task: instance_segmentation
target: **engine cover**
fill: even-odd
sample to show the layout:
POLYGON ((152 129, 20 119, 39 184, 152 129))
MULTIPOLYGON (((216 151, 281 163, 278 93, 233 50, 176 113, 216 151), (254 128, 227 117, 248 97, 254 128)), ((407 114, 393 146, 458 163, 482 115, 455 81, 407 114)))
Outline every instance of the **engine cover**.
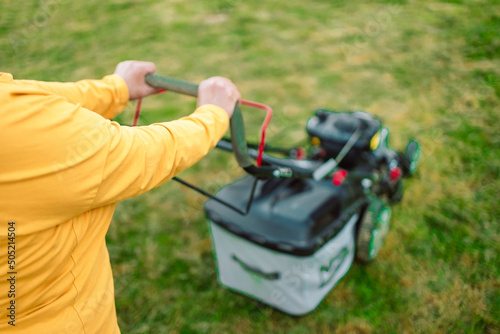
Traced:
POLYGON ((319 139, 319 145, 324 150, 324 154, 323 158, 326 160, 337 156, 357 129, 361 129, 361 136, 354 145, 353 147, 341 162, 340 166, 346 168, 353 168, 358 162, 363 153, 370 150, 370 143, 372 139, 381 127, 381 122, 366 112, 359 111, 349 112, 330 111, 321 109, 316 111, 316 115, 308 120, 306 128, 310 137, 319 139))

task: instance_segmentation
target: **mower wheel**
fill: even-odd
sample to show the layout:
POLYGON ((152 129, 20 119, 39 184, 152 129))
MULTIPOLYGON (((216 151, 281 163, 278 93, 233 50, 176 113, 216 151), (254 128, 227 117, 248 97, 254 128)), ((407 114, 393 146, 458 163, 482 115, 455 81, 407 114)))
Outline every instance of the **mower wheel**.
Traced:
POLYGON ((373 198, 370 202, 360 222, 357 238, 356 255, 357 260, 364 263, 369 263, 373 261, 381 248, 389 229, 390 224, 391 208, 387 205, 379 198, 373 198))
POLYGON ((409 177, 415 174, 418 163, 420 156, 420 147, 417 142, 413 140, 409 142, 403 155, 403 164, 402 164, 404 176, 409 177))

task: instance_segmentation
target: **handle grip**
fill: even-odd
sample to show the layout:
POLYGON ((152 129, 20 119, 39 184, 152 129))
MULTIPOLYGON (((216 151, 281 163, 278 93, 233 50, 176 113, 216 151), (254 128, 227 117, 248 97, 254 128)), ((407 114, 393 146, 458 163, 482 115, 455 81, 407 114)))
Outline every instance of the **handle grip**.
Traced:
MULTIPOLYGON (((249 155, 245 136, 243 119, 238 102, 234 109, 233 115, 230 121, 231 139, 234 154, 239 165, 244 169, 253 166, 253 161, 249 155)), ((198 89, 199 85, 194 83, 178 79, 163 76, 155 74, 148 74, 146 77, 146 83, 151 86, 195 97, 198 96, 198 89)))
POLYGON ((199 85, 191 82, 173 78, 163 76, 155 74, 146 74, 145 79, 147 84, 153 87, 164 89, 182 94, 191 96, 196 97, 198 94, 198 89, 199 85))

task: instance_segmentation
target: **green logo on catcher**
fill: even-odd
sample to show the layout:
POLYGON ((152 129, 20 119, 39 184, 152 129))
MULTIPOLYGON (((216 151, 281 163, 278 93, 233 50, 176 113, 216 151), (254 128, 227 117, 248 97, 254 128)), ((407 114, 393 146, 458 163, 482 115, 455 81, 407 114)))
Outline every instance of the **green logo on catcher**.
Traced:
POLYGON ((319 287, 321 288, 330 283, 334 277, 337 271, 340 267, 346 258, 349 253, 348 247, 343 247, 334 257, 330 259, 329 263, 320 267, 320 283, 319 287))

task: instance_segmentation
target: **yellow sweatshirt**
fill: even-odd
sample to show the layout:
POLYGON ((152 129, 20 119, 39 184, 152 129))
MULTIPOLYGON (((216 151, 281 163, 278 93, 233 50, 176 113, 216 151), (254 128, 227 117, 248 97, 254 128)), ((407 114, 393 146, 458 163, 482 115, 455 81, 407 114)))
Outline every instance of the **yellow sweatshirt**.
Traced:
POLYGON ((0 72, 0 333, 101 333, 119 333, 115 309, 113 280, 105 238, 115 207, 115 203, 123 199, 138 195, 164 182, 202 158, 226 132, 229 120, 223 109, 213 105, 200 106, 192 115, 175 121, 134 128, 123 126, 109 120, 122 110, 129 98, 126 84, 119 76, 111 75, 99 80, 86 80, 75 83, 56 83, 16 80, 9 74, 0 72))

